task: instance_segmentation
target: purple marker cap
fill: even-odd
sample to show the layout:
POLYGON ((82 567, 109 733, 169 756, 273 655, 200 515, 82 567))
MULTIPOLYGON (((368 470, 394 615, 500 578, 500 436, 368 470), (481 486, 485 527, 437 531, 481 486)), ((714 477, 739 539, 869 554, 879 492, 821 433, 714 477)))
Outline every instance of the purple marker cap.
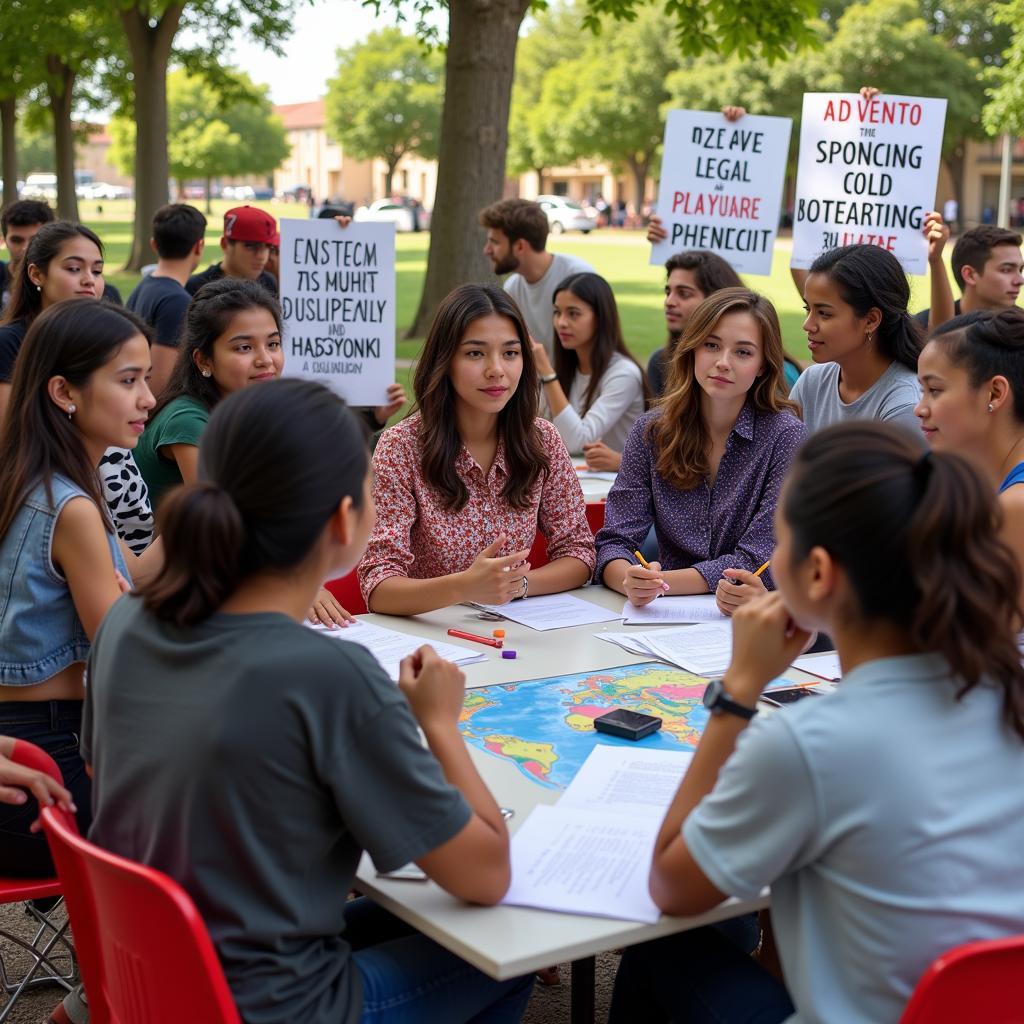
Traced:
POLYGON ((503 649, 501 653, 502 658, 511 660, 516 659, 517 655, 516 651, 511 649, 503 649))

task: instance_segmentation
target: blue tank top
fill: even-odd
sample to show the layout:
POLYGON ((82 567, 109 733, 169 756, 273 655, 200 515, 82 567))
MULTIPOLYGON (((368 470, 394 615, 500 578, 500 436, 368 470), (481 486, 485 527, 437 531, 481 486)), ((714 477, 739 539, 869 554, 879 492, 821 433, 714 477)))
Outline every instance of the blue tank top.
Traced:
POLYGON ((999 489, 999 494, 1013 486, 1024 483, 1024 462, 1017 464, 1008 474, 1002 483, 999 489))
MULTIPOLYGON (((61 511, 68 501, 77 496, 88 497, 80 488, 61 476, 54 476, 48 497, 45 485, 40 483, 31 490, 8 530, 0 540, 0 685, 26 686, 44 682, 72 664, 86 661, 90 644, 76 610, 66 581, 52 562, 52 544, 55 525, 61 511)), ((115 535, 107 534, 112 561, 111 568, 130 578, 115 535)))

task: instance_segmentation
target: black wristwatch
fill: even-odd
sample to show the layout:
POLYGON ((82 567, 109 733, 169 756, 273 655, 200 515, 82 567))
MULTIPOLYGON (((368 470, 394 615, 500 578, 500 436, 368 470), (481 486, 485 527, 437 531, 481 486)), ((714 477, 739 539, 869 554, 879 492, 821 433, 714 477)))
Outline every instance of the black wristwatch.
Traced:
POLYGON ((713 679, 708 683, 703 696, 703 705, 713 714, 729 713, 737 716, 745 720, 751 720, 757 713, 757 709, 745 706, 732 699, 725 691, 722 679, 713 679))

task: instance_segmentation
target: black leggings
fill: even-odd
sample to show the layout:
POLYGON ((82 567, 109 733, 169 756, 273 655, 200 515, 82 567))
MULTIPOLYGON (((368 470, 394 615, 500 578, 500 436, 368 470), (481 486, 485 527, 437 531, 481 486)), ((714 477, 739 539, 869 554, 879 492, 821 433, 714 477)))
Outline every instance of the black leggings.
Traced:
MULTIPOLYGON (((0 734, 31 742, 49 753, 62 772, 65 787, 70 791, 77 808, 77 822, 81 833, 85 836, 91 823, 91 783, 79 752, 82 712, 82 701, 61 700, 32 702, 12 701, 0 702, 0 734)), ((31 795, 23 805, 0 804, 0 875, 25 878, 45 878, 56 874, 44 833, 30 833, 30 827, 39 814, 38 802, 31 795)))

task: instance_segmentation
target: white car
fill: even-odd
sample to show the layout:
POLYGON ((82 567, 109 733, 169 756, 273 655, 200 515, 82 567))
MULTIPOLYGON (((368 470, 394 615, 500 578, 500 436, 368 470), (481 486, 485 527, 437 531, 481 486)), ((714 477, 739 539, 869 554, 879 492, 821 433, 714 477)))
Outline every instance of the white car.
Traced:
POLYGON ((93 200, 105 200, 128 199, 132 197, 132 190, 126 186, 110 184, 103 182, 94 182, 85 191, 85 198, 93 200))
POLYGON ((36 172, 38 173, 31 173, 26 177, 24 185, 20 191, 20 198, 48 200, 55 201, 57 197, 57 174, 36 172))
POLYGON ((586 234, 597 228, 597 219, 577 203, 564 197, 549 195, 540 195, 536 200, 547 215, 551 232, 557 235, 569 230, 578 230, 586 234))
POLYGON ((397 232, 412 232, 414 228, 412 212, 406 207, 389 199, 382 199, 374 202, 367 207, 361 207, 356 210, 354 216, 354 221, 385 222, 395 223, 397 232))

